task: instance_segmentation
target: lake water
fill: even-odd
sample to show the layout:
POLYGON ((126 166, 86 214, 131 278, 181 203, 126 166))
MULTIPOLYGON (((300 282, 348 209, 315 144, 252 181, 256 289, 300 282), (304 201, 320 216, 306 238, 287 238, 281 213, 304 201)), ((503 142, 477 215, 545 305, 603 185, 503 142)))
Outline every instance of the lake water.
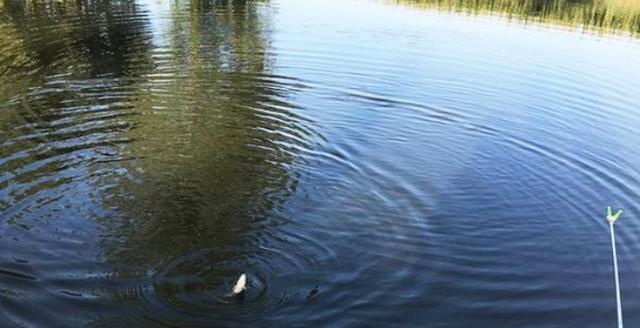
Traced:
POLYGON ((616 226, 624 318, 628 327, 640 327, 640 51, 638 6, 626 0, 567 2, 548 7, 534 1, 460 2, 333 0, 212 1, 155 0, 141 1, 35 1, 1 0, 0 13, 0 327, 217 327, 221 326, 448 327, 614 327, 616 319, 611 250, 605 211, 607 204, 625 211, 616 226), (243 271, 249 275, 249 287, 243 300, 227 297, 232 286, 243 271))

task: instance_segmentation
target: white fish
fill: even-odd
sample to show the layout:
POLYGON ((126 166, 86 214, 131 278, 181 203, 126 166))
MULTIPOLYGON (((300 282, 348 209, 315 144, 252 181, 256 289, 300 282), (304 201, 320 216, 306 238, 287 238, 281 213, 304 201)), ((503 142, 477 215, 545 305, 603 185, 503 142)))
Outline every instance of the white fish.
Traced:
POLYGON ((232 290, 234 295, 237 295, 243 292, 246 288, 247 279, 246 274, 242 273, 232 290))

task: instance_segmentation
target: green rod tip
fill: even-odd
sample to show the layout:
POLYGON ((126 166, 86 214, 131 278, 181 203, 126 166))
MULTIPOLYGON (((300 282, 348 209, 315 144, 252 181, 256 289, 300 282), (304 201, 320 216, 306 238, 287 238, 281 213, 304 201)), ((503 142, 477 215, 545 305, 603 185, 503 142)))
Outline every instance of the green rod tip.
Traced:
POLYGON ((622 210, 618 210, 614 215, 612 212, 612 210, 610 206, 608 206, 607 209, 607 220, 611 223, 612 223, 618 220, 622 214, 623 212, 622 210))

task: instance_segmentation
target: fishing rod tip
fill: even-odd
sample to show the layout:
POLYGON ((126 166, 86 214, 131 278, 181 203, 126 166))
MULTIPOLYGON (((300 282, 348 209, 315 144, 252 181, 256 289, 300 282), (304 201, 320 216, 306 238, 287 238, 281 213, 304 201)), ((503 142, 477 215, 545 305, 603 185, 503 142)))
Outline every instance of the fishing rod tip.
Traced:
POLYGON ((614 215, 610 206, 608 206, 607 209, 607 217, 606 217, 609 222, 612 223, 616 222, 621 216, 623 212, 622 210, 618 210, 614 215))

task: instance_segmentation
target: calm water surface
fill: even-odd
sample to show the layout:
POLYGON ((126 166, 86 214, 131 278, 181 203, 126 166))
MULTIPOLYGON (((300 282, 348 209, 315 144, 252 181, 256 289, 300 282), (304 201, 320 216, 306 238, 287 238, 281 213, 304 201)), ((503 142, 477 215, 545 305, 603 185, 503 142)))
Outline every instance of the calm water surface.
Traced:
POLYGON ((182 327, 255 326, 568 327, 613 327, 616 319, 609 237, 603 211, 608 204, 626 211, 617 227, 623 307, 627 327, 640 325, 640 41, 626 34, 637 31, 633 14, 617 25, 618 35, 579 32, 549 25, 564 17, 561 12, 547 24, 524 24, 525 18, 469 14, 423 6, 420 1, 294 0, 253 1, 0 1, 0 327, 182 327), (251 284, 243 303, 226 297, 238 274, 247 271, 251 284))

